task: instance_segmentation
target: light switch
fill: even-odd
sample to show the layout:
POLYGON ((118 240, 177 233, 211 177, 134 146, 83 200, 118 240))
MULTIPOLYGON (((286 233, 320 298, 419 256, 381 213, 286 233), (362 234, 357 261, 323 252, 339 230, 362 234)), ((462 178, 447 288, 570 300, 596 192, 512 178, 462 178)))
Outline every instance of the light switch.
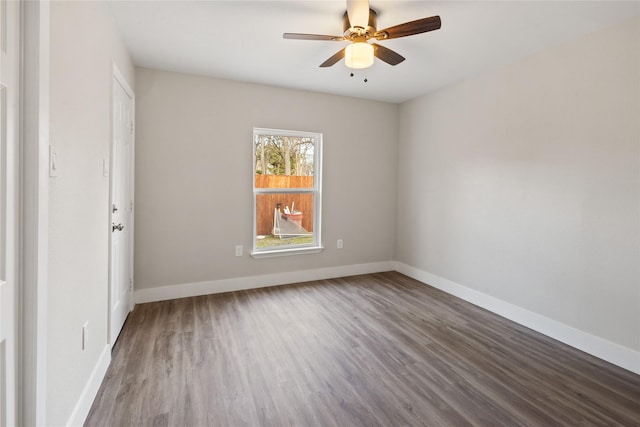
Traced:
POLYGON ((49 150, 49 176, 52 177, 58 177, 59 163, 58 155, 56 147, 50 145, 49 150))

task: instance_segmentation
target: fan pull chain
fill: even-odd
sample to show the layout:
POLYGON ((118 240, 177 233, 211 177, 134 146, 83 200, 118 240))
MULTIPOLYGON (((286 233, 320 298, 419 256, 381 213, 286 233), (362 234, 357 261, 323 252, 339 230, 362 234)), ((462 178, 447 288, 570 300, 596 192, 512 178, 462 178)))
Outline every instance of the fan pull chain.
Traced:
MULTIPOLYGON (((355 75, 353 71, 353 69, 350 73, 350 77, 354 77, 355 75)), ((368 79, 365 75, 364 81, 363 79, 364 83, 366 83, 368 82, 368 79)))

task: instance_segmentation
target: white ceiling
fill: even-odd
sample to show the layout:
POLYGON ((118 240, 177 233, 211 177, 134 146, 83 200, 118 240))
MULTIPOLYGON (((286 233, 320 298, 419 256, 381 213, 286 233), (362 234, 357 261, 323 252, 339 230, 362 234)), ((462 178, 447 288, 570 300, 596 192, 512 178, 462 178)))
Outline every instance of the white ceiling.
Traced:
POLYGON ((108 6, 137 66, 144 67, 391 102, 402 102, 452 83, 515 61, 534 52, 565 42, 640 14, 640 2, 584 1, 386 1, 370 0, 371 7, 378 11, 378 29, 433 15, 440 15, 442 22, 440 30, 408 37, 379 42, 406 57, 406 61, 394 67, 377 60, 371 68, 358 71, 353 79, 343 60, 330 68, 318 68, 319 64, 345 46, 349 42, 284 40, 281 33, 288 32, 340 35, 342 31, 342 16, 346 8, 345 1, 125 1, 108 1, 108 6))

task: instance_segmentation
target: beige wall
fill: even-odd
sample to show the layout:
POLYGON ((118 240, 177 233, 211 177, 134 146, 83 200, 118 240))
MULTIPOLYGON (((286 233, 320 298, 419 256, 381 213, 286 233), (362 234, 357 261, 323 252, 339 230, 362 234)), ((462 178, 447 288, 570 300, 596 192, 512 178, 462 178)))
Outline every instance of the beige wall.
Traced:
POLYGON ((140 289, 282 272, 392 260, 395 246, 397 105, 262 86, 146 69, 136 69, 136 162, 135 289, 140 289), (326 248, 322 253, 255 260, 248 255, 252 245, 252 127, 315 131, 323 133, 323 240, 326 248), (235 257, 235 245, 244 245, 244 257, 235 257), (337 238, 344 238, 344 249, 336 250, 337 238))
POLYGON ((633 350, 640 351, 640 23, 638 18, 565 45, 544 51, 502 69, 403 104, 400 108, 397 260, 516 305, 633 350))
POLYGON ((64 425, 68 420, 107 342, 108 310, 108 237, 109 179, 102 175, 102 161, 109 158, 111 124, 110 119, 112 63, 116 63, 131 85, 134 78, 133 66, 102 2, 51 2, 50 84, 50 142, 58 149, 59 177, 49 179, 49 268, 47 340, 47 425, 64 425), (89 340, 87 350, 81 351, 81 327, 89 321, 89 340))

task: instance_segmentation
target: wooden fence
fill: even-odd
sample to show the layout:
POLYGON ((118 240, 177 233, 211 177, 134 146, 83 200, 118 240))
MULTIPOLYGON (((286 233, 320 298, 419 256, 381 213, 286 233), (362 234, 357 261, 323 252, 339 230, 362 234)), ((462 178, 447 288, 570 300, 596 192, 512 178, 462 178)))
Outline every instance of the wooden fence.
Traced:
MULTIPOLYGON (((293 205, 296 210, 303 213, 302 223, 302 227, 311 233, 313 230, 313 194, 309 193, 278 193, 274 194, 260 194, 257 196, 256 207, 257 235, 267 235, 271 234, 273 226, 274 211, 279 202, 281 206, 282 213, 287 205, 291 209, 293 205)), ((255 174, 255 182, 257 188, 313 188, 313 176, 295 176, 269 175, 255 174)))

